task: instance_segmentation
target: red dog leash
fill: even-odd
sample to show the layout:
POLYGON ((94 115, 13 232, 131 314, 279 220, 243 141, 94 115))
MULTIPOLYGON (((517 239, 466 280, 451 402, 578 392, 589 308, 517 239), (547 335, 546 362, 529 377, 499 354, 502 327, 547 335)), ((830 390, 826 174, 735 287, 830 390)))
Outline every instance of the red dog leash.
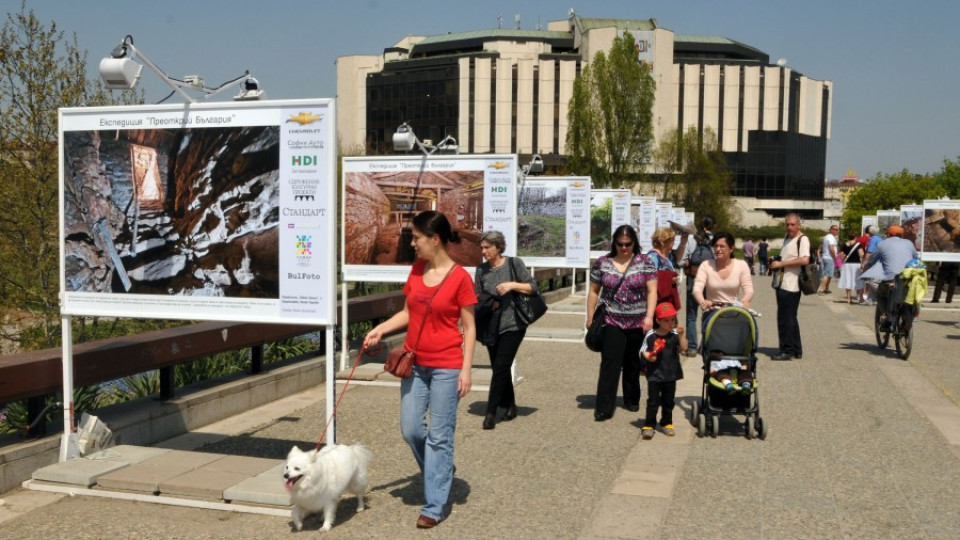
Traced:
MULTIPOLYGON (((333 411, 324 428, 315 450, 319 450, 321 448, 322 442, 329 427, 336 415, 339 405, 346 393, 347 388, 354 375, 356 369, 362 362, 362 360, 366 351, 366 347, 362 346, 355 363, 351 370, 344 387, 334 406, 333 411)), ((378 346, 378 352, 380 349, 378 346)))

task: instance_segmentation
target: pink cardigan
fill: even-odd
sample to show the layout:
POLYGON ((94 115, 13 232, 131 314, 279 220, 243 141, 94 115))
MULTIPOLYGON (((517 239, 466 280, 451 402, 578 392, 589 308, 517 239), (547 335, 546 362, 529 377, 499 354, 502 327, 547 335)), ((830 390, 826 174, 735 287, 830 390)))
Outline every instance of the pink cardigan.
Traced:
POLYGON ((717 270, 715 260, 704 261, 700 266, 694 283, 693 294, 698 303, 702 303, 705 299, 715 302, 733 303, 738 299, 738 295, 742 291, 741 302, 748 304, 752 299, 754 291, 749 269, 745 261, 731 258, 730 263, 734 265, 728 279, 722 279, 717 270))

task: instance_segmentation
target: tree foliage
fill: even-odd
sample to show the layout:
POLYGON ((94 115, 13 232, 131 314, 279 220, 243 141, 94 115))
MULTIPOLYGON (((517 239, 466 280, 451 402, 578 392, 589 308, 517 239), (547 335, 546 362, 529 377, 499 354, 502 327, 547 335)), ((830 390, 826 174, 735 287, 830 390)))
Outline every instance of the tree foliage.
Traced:
POLYGON ((935 182, 944 189, 945 195, 953 199, 960 199, 960 155, 953 161, 945 159, 941 170, 934 175, 935 182))
POLYGON ((655 83, 648 66, 641 66, 638 61, 634 37, 626 31, 623 36, 615 38, 609 54, 599 50, 574 83, 572 97, 568 106, 569 128, 566 141, 571 169, 576 175, 591 175, 594 187, 623 187, 629 174, 638 173, 650 157, 653 138, 652 111, 654 100, 655 83))
POLYGON ((697 219, 705 215, 712 215, 716 220, 716 231, 730 231, 738 226, 740 215, 732 195, 732 177, 728 170, 715 133, 709 128, 705 128, 701 134, 692 126, 685 132, 677 128, 664 135, 654 152, 653 161, 657 174, 653 183, 654 195, 660 200, 684 207, 686 212, 694 212, 697 219))
POLYGON ((902 205, 913 204, 922 204, 924 199, 935 199, 947 193, 943 185, 931 176, 913 174, 905 169, 897 173, 891 174, 879 173, 872 179, 851 193, 843 212, 841 224, 844 231, 858 231, 861 227, 861 218, 865 215, 874 215, 878 210, 897 209, 902 205))
POLYGON ((43 24, 23 2, 19 12, 7 14, 0 32, 0 174, 4 197, 0 212, 0 338, 21 345, 20 329, 39 325, 41 337, 36 346, 49 347, 58 339, 59 317, 58 150, 58 108, 107 104, 110 99, 99 80, 91 81, 86 78, 86 52, 80 49, 75 35, 68 39, 55 23, 43 24))

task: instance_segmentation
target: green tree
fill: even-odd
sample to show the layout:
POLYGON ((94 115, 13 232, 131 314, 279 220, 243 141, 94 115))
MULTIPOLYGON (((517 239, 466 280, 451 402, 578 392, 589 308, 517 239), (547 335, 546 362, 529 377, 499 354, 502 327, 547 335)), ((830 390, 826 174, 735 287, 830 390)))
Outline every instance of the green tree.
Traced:
POLYGON ((20 346, 22 341, 21 329, 39 326, 41 338, 34 345, 47 348, 58 340, 59 319, 58 146, 58 108, 106 104, 111 102, 99 80, 91 81, 86 78, 87 65, 86 52, 80 50, 75 35, 68 39, 53 21, 46 26, 28 9, 24 0, 18 13, 8 13, 0 32, 0 180, 3 188, 4 204, 0 206, 0 323, 0 338, 20 346))
POLYGON ((934 175, 935 182, 943 188, 946 195, 952 199, 956 199, 960 198, 960 155, 955 161, 945 159, 942 169, 934 175))
POLYGON ((648 66, 641 67, 636 53, 634 37, 626 31, 623 36, 615 38, 609 53, 599 50, 574 83, 571 101, 568 106, 569 129, 566 142, 571 170, 576 174, 592 176, 593 187, 622 187, 626 183, 628 175, 639 173, 650 158, 653 138, 652 111, 654 100, 655 83, 648 66))
POLYGON ((913 204, 922 204, 924 199, 934 199, 946 194, 946 190, 934 177, 914 174, 905 169, 897 173, 891 174, 879 173, 873 178, 851 193, 844 210, 841 221, 842 229, 848 231, 859 231, 861 227, 861 218, 865 215, 874 215, 878 210, 889 209, 899 209, 900 205, 913 204))
POLYGON ((732 195, 733 180, 728 170, 715 133, 709 128, 705 128, 701 134, 694 126, 684 132, 677 128, 666 133, 658 144, 653 157, 654 168, 657 172, 653 186, 654 194, 658 199, 684 207, 686 211, 693 212, 698 219, 705 215, 712 215, 716 220, 715 230, 733 230, 740 223, 740 215, 732 195))

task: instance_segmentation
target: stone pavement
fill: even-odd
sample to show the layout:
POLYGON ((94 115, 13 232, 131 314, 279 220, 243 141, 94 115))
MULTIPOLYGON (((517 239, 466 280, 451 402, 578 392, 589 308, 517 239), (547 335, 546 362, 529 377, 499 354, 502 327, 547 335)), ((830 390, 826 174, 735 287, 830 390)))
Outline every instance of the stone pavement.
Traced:
MULTIPOLYGON (((872 331, 872 308, 836 302, 839 297, 803 297, 800 312, 805 358, 787 363, 767 360, 776 348, 775 304, 767 277, 759 277, 754 308, 760 311, 760 376, 761 414, 770 426, 767 440, 747 440, 738 421, 723 421, 719 438, 700 438, 683 418, 700 394, 700 359, 685 359, 686 378, 678 385, 677 436, 640 440, 637 415, 619 408, 613 420, 597 424, 592 417, 598 357, 579 344, 583 296, 561 301, 531 330, 520 351, 517 370, 524 380, 517 388, 520 416, 487 432, 480 429, 487 391, 475 389, 461 403, 456 445, 457 470, 449 519, 429 532, 413 528, 422 500, 419 473, 398 432, 398 389, 388 381, 374 380, 350 385, 338 417, 340 443, 365 442, 375 453, 368 510, 357 515, 352 496, 344 497, 331 538, 513 538, 658 539, 743 538, 772 539, 817 538, 960 538, 960 390, 958 309, 924 309, 917 325, 915 349, 908 363, 876 347, 872 331)), ((147 504, 139 502, 23 491, 4 494, 0 510, 4 538, 261 538, 291 535, 289 518, 147 504)), ((281 460, 292 445, 311 448, 323 427, 323 392, 318 388, 158 446, 211 454, 281 460)), ((303 535, 315 535, 320 521, 308 519, 303 535)))

